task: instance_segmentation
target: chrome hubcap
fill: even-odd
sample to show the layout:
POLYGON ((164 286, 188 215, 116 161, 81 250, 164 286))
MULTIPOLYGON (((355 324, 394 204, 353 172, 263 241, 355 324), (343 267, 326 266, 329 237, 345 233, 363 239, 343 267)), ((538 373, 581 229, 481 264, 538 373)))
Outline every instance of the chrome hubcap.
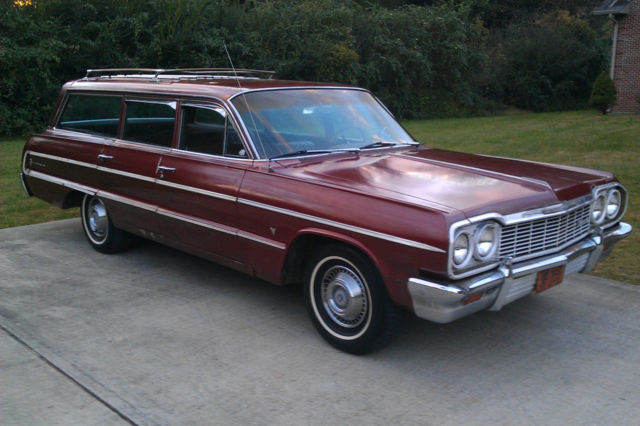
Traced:
POLYGON ((322 301, 325 311, 333 321, 343 327, 352 328, 359 326, 365 320, 368 307, 366 291, 366 288, 361 278, 352 270, 339 264, 328 269, 324 275, 321 286, 321 293, 322 301))
POLYGON ((87 213, 88 217, 88 221, 89 227, 91 231, 95 236, 99 238, 103 238, 106 234, 108 226, 107 216, 107 212, 105 207, 99 199, 93 198, 90 202, 87 213))

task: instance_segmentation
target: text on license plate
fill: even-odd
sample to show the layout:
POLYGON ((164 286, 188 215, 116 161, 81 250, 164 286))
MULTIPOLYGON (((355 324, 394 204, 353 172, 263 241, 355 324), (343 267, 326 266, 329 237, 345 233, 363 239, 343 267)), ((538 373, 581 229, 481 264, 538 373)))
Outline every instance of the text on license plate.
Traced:
POLYGON ((538 293, 548 289, 561 283, 564 277, 565 265, 561 265, 556 267, 541 271, 538 272, 537 277, 536 283, 535 290, 538 293))

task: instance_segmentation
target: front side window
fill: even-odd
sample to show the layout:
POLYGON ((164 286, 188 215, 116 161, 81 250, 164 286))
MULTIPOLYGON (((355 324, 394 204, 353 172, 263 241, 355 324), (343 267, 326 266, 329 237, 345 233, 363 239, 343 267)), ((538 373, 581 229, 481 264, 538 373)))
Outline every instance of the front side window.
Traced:
POLYGON ((255 146, 263 159, 305 152, 359 149, 400 144, 414 144, 413 138, 398 124, 392 116, 372 95, 365 91, 348 89, 285 89, 277 90, 249 92, 236 97, 232 101, 250 134, 255 146))
POLYGON ((82 94, 69 94, 64 110, 56 127, 61 129, 70 130, 99 135, 103 136, 116 137, 117 135, 121 104, 121 96, 109 96, 82 94))
POLYGON ((180 140, 180 148, 187 151, 215 155, 246 158, 247 154, 225 110, 219 107, 189 106, 183 106, 182 111, 182 126, 180 140))
POLYGON ((134 101, 126 101, 126 117, 123 135, 123 139, 138 142, 165 147, 169 147, 172 145, 176 108, 176 102, 156 102, 134 101))

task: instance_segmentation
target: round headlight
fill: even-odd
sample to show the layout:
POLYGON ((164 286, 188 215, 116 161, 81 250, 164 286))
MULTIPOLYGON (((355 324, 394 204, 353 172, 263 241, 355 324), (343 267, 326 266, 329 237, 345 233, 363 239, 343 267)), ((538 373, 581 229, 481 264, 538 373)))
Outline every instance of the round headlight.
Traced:
POLYGON ((492 224, 485 224, 477 230, 475 238, 475 251, 476 257, 480 260, 486 260, 494 255, 498 245, 498 234, 496 225, 492 224))
POLYGON ((605 194, 601 192, 597 197, 593 205, 592 214, 592 221, 597 224, 601 224, 604 220, 606 216, 606 203, 605 194))
POLYGON ((465 232, 459 234, 456 238, 454 242, 453 249, 453 263, 457 266, 463 265, 469 258, 471 253, 470 240, 469 234, 465 232))
POLYGON ((606 204, 606 216, 609 220, 615 218, 620 211, 622 203, 622 197, 620 191, 616 189, 612 189, 608 194, 606 204))

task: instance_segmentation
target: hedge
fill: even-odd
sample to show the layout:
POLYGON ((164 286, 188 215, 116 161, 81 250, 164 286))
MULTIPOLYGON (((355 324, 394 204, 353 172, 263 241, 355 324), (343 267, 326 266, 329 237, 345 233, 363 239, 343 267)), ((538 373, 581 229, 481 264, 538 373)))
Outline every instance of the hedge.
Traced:
POLYGON ((217 1, 209 0, 33 0, 30 6, 18 7, 8 0, 0 4, 0 135, 23 134, 43 127, 53 108, 61 83, 83 76, 87 68, 119 67, 229 67, 222 43, 228 46, 236 67, 274 69, 279 78, 347 83, 366 87, 378 95, 396 115, 405 118, 455 116, 486 113, 507 104, 534 110, 574 108, 586 105, 593 80, 606 64, 606 46, 584 20, 573 15, 551 14, 522 28, 520 24, 504 28, 497 33, 486 28, 481 18, 483 1, 435 2, 429 6, 406 5, 391 9, 364 2, 345 0, 217 1))

